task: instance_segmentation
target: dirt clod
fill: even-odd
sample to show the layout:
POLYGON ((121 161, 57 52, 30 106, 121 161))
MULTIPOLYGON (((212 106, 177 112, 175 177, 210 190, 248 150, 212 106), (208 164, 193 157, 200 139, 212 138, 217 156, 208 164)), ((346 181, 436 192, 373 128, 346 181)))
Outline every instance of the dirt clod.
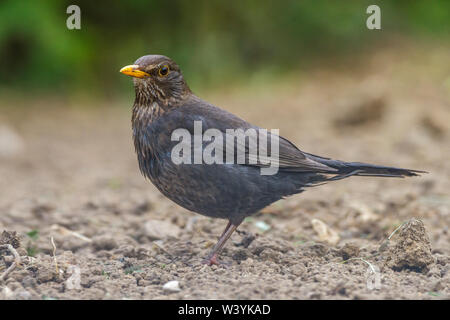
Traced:
POLYGON ((20 247, 21 243, 20 238, 16 231, 8 231, 4 230, 0 236, 0 245, 10 244, 11 245, 16 249, 20 247))
POLYGON ((241 234, 243 233, 244 235, 244 236, 241 241, 242 242, 237 243, 236 246, 241 246, 245 248, 249 248, 248 247, 256 238, 255 234, 244 232, 241 232, 241 234))
POLYGON ((354 257, 357 257, 359 254, 360 249, 359 248, 357 245, 350 243, 346 243, 339 251, 340 254, 344 260, 347 260, 354 257))
POLYGON ((239 250, 232 255, 233 260, 238 261, 240 261, 239 262, 247 259, 248 257, 248 250, 240 249, 242 250, 239 250))
POLYGON ((307 244, 305 247, 306 251, 308 251, 313 255, 315 255, 321 257, 327 254, 329 250, 328 246, 325 245, 320 243, 313 243, 311 244, 307 244))
POLYGON ((93 238, 92 244, 97 251, 102 250, 111 250, 117 248, 117 242, 114 237, 110 236, 106 236, 105 235, 101 236, 98 236, 93 238))
POLYGON ((413 218, 404 224, 395 236, 396 241, 395 245, 390 247, 386 259, 386 265, 393 269, 395 271, 400 271, 406 269, 419 272, 427 272, 430 265, 434 263, 434 260, 432 254, 430 241, 425 229, 423 222, 420 220, 413 218))

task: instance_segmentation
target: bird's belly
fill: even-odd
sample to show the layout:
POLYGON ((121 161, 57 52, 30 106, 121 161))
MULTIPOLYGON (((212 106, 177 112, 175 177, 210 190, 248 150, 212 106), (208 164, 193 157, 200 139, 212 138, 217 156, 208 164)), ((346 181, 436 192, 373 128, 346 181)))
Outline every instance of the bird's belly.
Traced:
POLYGON ((260 175, 257 168, 235 165, 221 164, 204 165, 187 164, 175 165, 169 161, 159 163, 158 175, 150 177, 154 185, 167 197, 184 208, 207 216, 235 220, 237 221, 263 208, 273 202, 283 197, 285 192, 278 192, 271 187, 270 177, 260 175))

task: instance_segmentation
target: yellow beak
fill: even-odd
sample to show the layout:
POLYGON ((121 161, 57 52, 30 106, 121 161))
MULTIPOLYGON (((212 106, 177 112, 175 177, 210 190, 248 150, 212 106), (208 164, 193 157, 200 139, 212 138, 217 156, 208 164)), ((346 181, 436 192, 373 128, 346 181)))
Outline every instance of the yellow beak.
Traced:
POLYGON ((149 76, 149 74, 145 72, 138 69, 140 67, 137 65, 129 65, 120 69, 120 72, 126 75, 133 76, 131 77, 143 78, 149 76))

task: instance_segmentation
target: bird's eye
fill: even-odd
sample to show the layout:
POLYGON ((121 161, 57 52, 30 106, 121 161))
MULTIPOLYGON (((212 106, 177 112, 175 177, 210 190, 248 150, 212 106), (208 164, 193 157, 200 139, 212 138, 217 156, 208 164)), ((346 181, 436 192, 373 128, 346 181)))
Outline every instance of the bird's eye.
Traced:
POLYGON ((169 73, 169 69, 168 65, 163 65, 165 66, 161 66, 158 71, 159 76, 163 77, 167 75, 169 73))

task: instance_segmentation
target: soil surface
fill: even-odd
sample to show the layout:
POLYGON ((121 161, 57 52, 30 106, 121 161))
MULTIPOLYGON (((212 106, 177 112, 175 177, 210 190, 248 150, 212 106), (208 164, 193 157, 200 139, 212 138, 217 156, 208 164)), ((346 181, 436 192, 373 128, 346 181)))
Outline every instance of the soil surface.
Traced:
POLYGON ((84 103, 77 100, 41 99, 0 102, 0 278, 0 299, 446 299, 450 298, 449 224, 450 214, 450 71, 448 48, 409 50, 384 50, 365 58, 364 68, 337 68, 333 71, 311 70, 281 84, 250 85, 247 91, 224 89, 198 95, 262 127, 280 129, 280 133, 305 151, 342 160, 361 161, 429 171, 425 176, 403 179, 355 177, 313 188, 278 202, 247 219, 226 245, 222 258, 230 267, 205 266, 200 263, 225 227, 226 221, 207 218, 185 210, 163 197, 139 172, 132 144, 130 124, 132 97, 131 80, 129 99, 107 103, 84 103))

